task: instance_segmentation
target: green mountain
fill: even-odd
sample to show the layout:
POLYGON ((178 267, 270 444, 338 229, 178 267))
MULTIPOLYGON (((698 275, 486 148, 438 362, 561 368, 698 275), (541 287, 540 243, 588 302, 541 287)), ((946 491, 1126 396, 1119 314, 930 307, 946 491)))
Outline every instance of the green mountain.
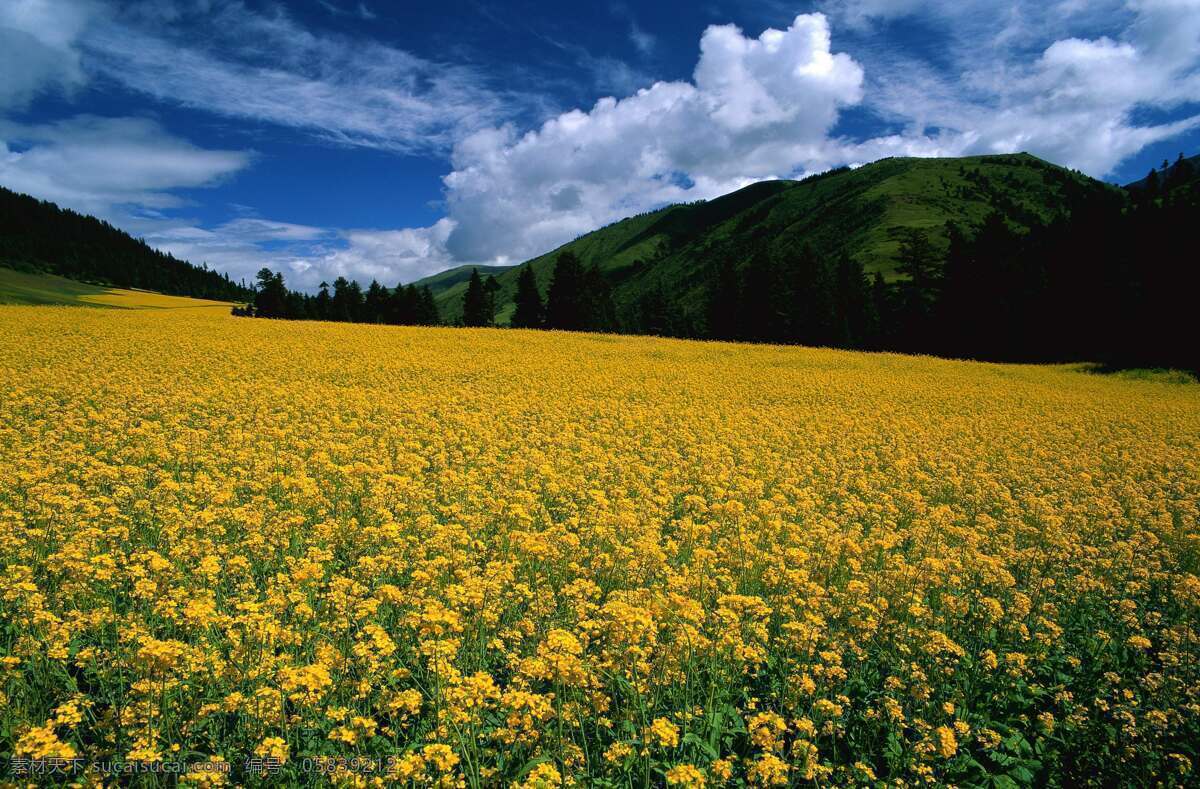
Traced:
POLYGON ((478 270, 482 278, 491 275, 497 276, 515 267, 503 265, 485 266, 464 265, 442 271, 438 273, 422 279, 417 282, 418 287, 423 286, 428 286, 435 296, 461 283, 466 283, 470 278, 472 270, 478 270))
POLYGON ((0 267, 33 274, 49 274, 95 285, 150 290, 158 293, 222 301, 244 301, 253 297, 253 292, 232 281, 228 276, 178 259, 155 249, 104 221, 0 187, 0 267))
MULTIPOLYGON (((977 227, 990 212, 999 211, 1017 231, 1054 218, 1069 191, 1116 189, 1025 153, 945 159, 889 158, 855 169, 842 168, 801 180, 761 182, 713 200, 671 207, 619 221, 530 261, 543 294, 547 291, 557 253, 570 248, 586 265, 596 264, 611 282, 619 315, 630 315, 642 298, 657 291, 673 294, 678 308, 692 316, 701 315, 721 260, 730 259, 740 266, 757 250, 777 259, 795 254, 806 242, 825 255, 851 254, 869 273, 880 272, 887 281, 895 281, 901 240, 907 227, 926 230, 936 252, 947 248, 946 222, 977 227)), ((436 293, 443 321, 458 320, 470 266, 454 270, 462 279, 436 293)), ((507 323, 512 313, 518 267, 499 273, 498 322, 507 323)))

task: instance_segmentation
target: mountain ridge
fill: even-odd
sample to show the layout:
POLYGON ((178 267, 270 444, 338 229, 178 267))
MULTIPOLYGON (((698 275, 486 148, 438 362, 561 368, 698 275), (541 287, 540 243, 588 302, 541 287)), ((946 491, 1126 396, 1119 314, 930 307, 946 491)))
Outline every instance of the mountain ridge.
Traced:
MULTIPOLYGON (((774 256, 792 254, 805 243, 828 255, 850 254, 870 274, 878 273, 887 281, 897 281, 898 252, 905 228, 925 230, 937 252, 948 246, 947 221, 977 227, 991 211, 1002 211, 1013 225, 1023 231, 1053 218, 1070 190, 1118 190, 1112 186, 1025 153, 951 158, 889 157, 858 168, 838 168, 797 181, 777 180, 759 182, 706 202, 673 205, 615 222, 495 275, 499 286, 497 320, 503 324, 510 319, 520 265, 531 264, 542 293, 547 291, 554 261, 562 251, 573 251, 585 265, 597 265, 612 284, 619 314, 629 315, 641 299, 661 288, 679 295, 680 308, 697 320, 719 261, 731 256, 741 265, 756 250, 774 256)), ((461 301, 471 266, 463 266, 462 280, 436 293, 441 314, 452 323, 461 315, 461 301)))

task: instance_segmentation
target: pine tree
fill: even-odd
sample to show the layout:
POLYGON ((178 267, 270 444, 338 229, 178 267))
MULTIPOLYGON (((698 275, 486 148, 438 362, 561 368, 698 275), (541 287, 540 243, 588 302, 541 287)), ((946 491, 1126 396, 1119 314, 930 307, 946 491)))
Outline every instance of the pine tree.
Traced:
POLYGON ((339 276, 333 284, 334 290, 331 302, 331 320, 342 322, 351 322, 357 319, 357 315, 360 309, 361 291, 356 283, 352 283, 343 276, 339 276))
POLYGON ((547 328, 565 330, 582 330, 585 326, 585 318, 582 300, 585 274, 582 265, 572 251, 568 250, 561 253, 556 260, 554 271, 548 293, 545 324, 547 328))
POLYGON ((741 338, 757 342, 780 342, 786 337, 785 321, 781 311, 780 283, 776 266, 764 250, 760 250, 754 253, 746 267, 744 283, 741 293, 739 322, 741 338))
POLYGON ((873 332, 870 295, 865 273, 861 263, 843 251, 836 264, 834 277, 835 304, 832 343, 838 347, 853 348, 864 348, 873 332))
POLYGON ((322 281, 320 284, 320 289, 314 300, 313 311, 313 317, 318 320, 330 320, 332 312, 331 305, 331 297, 329 291, 329 283, 322 281))
POLYGON ((738 323, 740 296, 740 285, 736 268, 732 259, 726 257, 721 260, 709 297, 708 310, 708 334, 711 338, 729 340, 739 336, 738 323))
POLYGON ((269 269, 264 267, 257 273, 258 288, 255 298, 255 314, 260 317, 267 318, 282 318, 287 317, 287 292, 281 273, 274 273, 269 269))
POLYGON ((895 348, 896 319, 892 289, 888 286, 881 273, 876 271, 871 281, 870 294, 871 313, 874 317, 874 331, 867 340, 865 347, 875 350, 890 350, 895 348))
POLYGON ((544 310, 542 299, 532 267, 527 263, 522 268, 518 276, 515 304, 515 309, 511 323, 514 328, 538 328, 542 326, 544 310))
POLYGON ((636 317, 637 325, 632 329, 638 333, 656 336, 684 336, 686 332, 682 315, 665 288, 661 283, 642 295, 637 304, 636 317))
POLYGON ((932 308, 937 299, 937 267, 939 262, 926 232, 916 228, 903 228, 899 253, 898 272, 907 277, 899 284, 899 324, 896 328, 901 350, 920 351, 929 347, 932 308))
POLYGON ((376 280, 372 280, 366 293, 362 318, 364 322, 373 323, 380 323, 385 322, 387 316, 389 297, 388 291, 376 280))
POLYGON ((477 269, 473 269, 463 300, 463 325, 470 327, 482 327, 491 325, 492 321, 488 296, 477 269))
POLYGON ((487 325, 491 326, 496 324, 496 316, 500 307, 499 301, 501 288, 494 275, 489 275, 483 284, 484 292, 486 300, 486 305, 487 325))
POLYGON ((420 289, 419 294, 417 316, 417 324, 427 326, 435 326, 441 323, 439 311, 432 291, 427 284, 420 289))
POLYGON ((809 345, 830 345, 833 341, 833 332, 835 301, 833 273, 824 257, 817 254, 811 245, 805 244, 797 257, 790 261, 785 293, 789 302, 785 308, 789 330, 785 339, 809 345))
POLYGON ((411 325, 415 323, 416 307, 415 295, 417 291, 412 284, 405 286, 399 282, 389 295, 386 313, 386 322, 396 325, 411 325))
POLYGON ((614 332, 618 330, 618 324, 611 286, 595 263, 585 270, 581 298, 581 306, 583 318, 582 329, 587 331, 604 332, 614 332))

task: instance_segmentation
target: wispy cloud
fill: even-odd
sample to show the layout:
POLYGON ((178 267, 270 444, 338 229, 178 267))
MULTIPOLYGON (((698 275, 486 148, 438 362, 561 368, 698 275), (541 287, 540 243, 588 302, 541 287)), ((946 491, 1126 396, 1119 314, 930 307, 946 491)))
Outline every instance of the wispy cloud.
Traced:
POLYGON ((644 56, 653 54, 657 45, 657 37, 641 28, 635 21, 631 21, 628 35, 630 40, 638 51, 644 56))
POLYGON ((70 90, 80 86, 86 81, 74 44, 95 10, 90 2, 59 3, 52 0, 5 0, 0 6, 0 111, 14 107, 22 107, 47 87, 70 90))
MULTIPOLYGON (((569 43, 552 41, 519 20, 500 20, 558 48, 573 70, 526 70, 518 83, 540 85, 540 94, 508 90, 487 66, 435 62, 381 42, 307 30, 278 5, 257 10, 235 0, 180 0, 113 6, 98 0, 12 0, 0 6, 0 113, 24 106, 42 91, 70 92, 98 76, 154 99, 260 125, 294 129, 327 143, 449 158, 452 170, 444 179, 446 217, 430 226, 399 229, 320 228, 266 219, 244 208, 229 222, 205 225, 168 214, 187 209, 175 190, 218 183, 253 163, 252 152, 204 149, 177 137, 149 119, 81 117, 34 125, 0 121, 0 182, 111 219, 178 254, 247 277, 262 265, 285 269, 292 283, 306 288, 338 275, 389 282, 414 279, 458 262, 520 261, 612 220, 673 201, 710 197, 760 179, 789 176, 893 154, 951 155, 1024 149, 1101 176, 1144 147, 1200 125, 1186 110, 1200 99, 1200 0, 1014 0, 999 13, 988 0, 827 0, 822 14, 798 16, 788 28, 750 35, 731 25, 707 28, 692 80, 658 82, 645 68, 659 44, 620 3, 611 6, 640 66, 569 43), (843 109, 861 105, 895 130, 878 136, 840 131, 843 109), (567 91, 614 96, 566 113, 554 107, 567 91), (905 48, 893 34, 907 24, 926 30, 929 47, 905 48)), ((369 19, 375 12, 365 1, 325 0, 335 14, 369 19)))
POLYGON ((171 190, 212 185, 248 166, 253 158, 252 152, 202 149, 165 131, 157 122, 147 119, 82 116, 49 124, 29 125, 0 121, 0 182, 8 187, 109 219, 127 214, 131 210, 174 208, 183 203, 171 190))
MULTIPOLYGON (((155 99, 226 116, 304 130, 331 142, 411 153, 444 152, 472 130, 507 119, 522 104, 518 93, 490 87, 487 78, 471 68, 430 61, 385 44, 327 33, 316 37, 280 9, 267 15, 227 1, 205 15, 204 29, 217 32, 201 39, 174 34, 172 30, 191 30, 188 25, 144 27, 134 15, 92 25, 80 42, 89 69, 155 99)), ((358 10, 370 13, 364 3, 358 10)))

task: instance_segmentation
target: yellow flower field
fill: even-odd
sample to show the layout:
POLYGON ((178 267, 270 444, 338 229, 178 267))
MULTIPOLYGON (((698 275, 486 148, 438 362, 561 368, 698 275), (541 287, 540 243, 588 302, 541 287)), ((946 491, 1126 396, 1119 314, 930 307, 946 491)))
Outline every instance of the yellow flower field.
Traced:
MULTIPOLYGON (((1200 386, 1105 378, 1057 368, 1010 367, 845 352, 498 330, 415 329, 238 319, 212 312, 0 306, 0 759, 0 775, 19 783, 18 761, 223 762, 230 769, 185 774, 183 782, 312 783, 328 772, 335 781, 450 786, 678 786, 924 783, 970 785, 1195 783, 1200 735, 1200 386)), ((75 780, 113 782, 95 769, 75 780)), ((165 781, 147 772, 125 782, 165 781)))

